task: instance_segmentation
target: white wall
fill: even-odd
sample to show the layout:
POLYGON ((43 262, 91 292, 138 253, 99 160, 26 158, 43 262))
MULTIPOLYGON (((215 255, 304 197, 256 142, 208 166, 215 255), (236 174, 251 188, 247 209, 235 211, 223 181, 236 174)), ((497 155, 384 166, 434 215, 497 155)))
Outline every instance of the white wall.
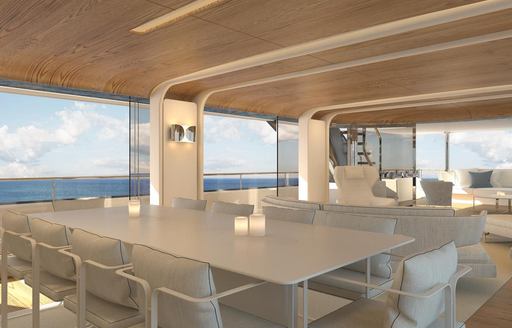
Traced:
POLYGON ((163 187, 161 191, 162 197, 162 204, 169 207, 172 197, 183 197, 197 199, 197 172, 198 168, 197 161, 197 143, 182 143, 169 141, 168 134, 169 128, 171 124, 180 124, 190 126, 196 126, 197 122, 197 107, 196 103, 166 99, 164 101, 163 114, 164 130, 163 159, 163 166, 162 175, 163 187))

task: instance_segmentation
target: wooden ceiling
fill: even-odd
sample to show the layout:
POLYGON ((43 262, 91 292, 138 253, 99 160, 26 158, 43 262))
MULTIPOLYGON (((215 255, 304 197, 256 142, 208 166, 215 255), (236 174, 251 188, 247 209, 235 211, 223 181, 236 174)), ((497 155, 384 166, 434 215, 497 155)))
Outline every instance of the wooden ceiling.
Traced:
MULTIPOLYGON (((0 6, 0 78, 142 97, 149 97, 152 89, 161 82, 203 69, 235 60, 328 36, 479 1, 475 0, 435 0, 421 1, 399 0, 232 0, 142 36, 130 33, 130 29, 190 2, 190 0, 23 0, 2 0, 0 6)), ((512 40, 503 40, 385 62, 214 94, 207 105, 294 117, 313 107, 331 104, 512 83, 512 40)), ((193 99, 199 92, 240 82, 419 47, 512 29, 512 9, 382 39, 305 56, 176 86, 170 90, 170 96, 180 99, 193 99)), ((501 114, 507 105, 501 104, 501 114)))

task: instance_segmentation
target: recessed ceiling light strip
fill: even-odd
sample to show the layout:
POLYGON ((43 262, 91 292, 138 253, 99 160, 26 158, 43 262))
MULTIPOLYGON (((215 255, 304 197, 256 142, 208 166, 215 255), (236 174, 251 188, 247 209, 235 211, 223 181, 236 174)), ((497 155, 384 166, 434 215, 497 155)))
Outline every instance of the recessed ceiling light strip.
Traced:
POLYGON ((161 27, 178 21, 199 12, 207 9, 211 7, 220 4, 226 0, 196 0, 165 15, 159 17, 143 24, 131 30, 131 32, 142 34, 150 32, 161 27))

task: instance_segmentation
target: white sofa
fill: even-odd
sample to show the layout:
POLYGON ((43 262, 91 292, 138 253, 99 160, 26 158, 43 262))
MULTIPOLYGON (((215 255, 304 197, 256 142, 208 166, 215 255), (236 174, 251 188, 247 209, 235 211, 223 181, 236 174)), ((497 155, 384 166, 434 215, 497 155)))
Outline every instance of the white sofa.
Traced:
MULTIPOLYGON (((393 206, 383 207, 361 206, 353 206, 333 204, 324 204, 292 200, 275 197, 267 197, 262 200, 262 204, 266 206, 275 206, 277 202, 281 207, 296 208, 303 208, 315 209, 320 214, 320 210, 330 212, 344 213, 351 216, 360 216, 378 218, 392 218, 397 219, 396 233, 414 237, 417 241, 394 251, 395 254, 403 256, 440 246, 448 241, 454 240, 458 249, 459 263, 468 265, 474 270, 467 276, 492 278, 496 276, 496 266, 480 244, 481 238, 484 232, 487 216, 486 212, 471 216, 455 216, 455 211, 448 207, 405 207, 393 206)), ((314 217, 313 224, 317 223, 318 216, 314 217)))
POLYGON ((481 172, 490 171, 491 169, 459 169, 453 171, 451 178, 445 174, 443 179, 446 180, 452 179, 454 183, 454 192, 473 194, 477 191, 479 193, 486 193, 484 192, 494 193, 498 191, 508 192, 512 193, 512 169, 492 169, 492 175, 489 183, 493 186, 489 188, 471 188, 471 179, 470 172, 481 172))

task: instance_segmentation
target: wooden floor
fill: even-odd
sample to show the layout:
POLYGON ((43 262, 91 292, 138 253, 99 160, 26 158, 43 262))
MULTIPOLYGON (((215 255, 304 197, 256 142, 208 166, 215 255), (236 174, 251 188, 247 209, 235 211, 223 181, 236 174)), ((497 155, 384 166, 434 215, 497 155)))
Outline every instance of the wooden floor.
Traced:
MULTIPOLYGON (((9 307, 9 312, 15 311, 23 309, 27 309, 31 308, 32 302, 32 289, 28 286, 22 281, 10 281, 8 285, 9 293, 8 303, 9 307)), ((52 300, 41 294, 40 295, 40 300, 42 305, 49 304, 53 302, 52 300)), ((0 305, 2 300, 0 295, 0 305)))
POLYGON ((508 328, 512 327, 512 279, 510 279, 501 289, 478 310, 466 323, 466 328, 508 328))

